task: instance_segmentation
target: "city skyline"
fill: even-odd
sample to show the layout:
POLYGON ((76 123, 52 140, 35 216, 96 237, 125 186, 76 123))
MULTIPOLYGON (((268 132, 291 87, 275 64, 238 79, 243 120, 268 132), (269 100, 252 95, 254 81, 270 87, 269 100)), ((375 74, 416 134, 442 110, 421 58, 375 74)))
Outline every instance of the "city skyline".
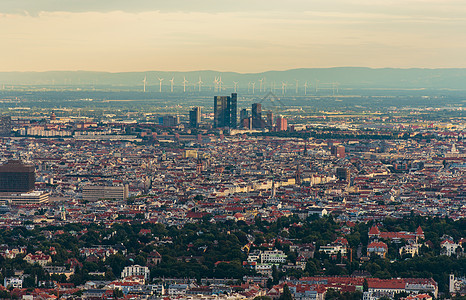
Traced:
POLYGON ((117 72, 154 70, 169 71, 184 71, 213 69, 222 71, 253 72, 309 67, 357 66, 379 68, 385 67, 422 68, 466 67, 466 60, 463 54, 466 49, 466 41, 464 32, 466 5, 460 1, 408 0, 375 1, 355 0, 310 1, 295 0, 285 3, 278 1, 238 1, 234 3, 205 0, 194 3, 181 0, 168 3, 112 1, 93 1, 67 2, 19 0, 0 3, 0 36, 5 46, 0 50, 0 54, 4 60, 0 71, 84 70, 117 72))

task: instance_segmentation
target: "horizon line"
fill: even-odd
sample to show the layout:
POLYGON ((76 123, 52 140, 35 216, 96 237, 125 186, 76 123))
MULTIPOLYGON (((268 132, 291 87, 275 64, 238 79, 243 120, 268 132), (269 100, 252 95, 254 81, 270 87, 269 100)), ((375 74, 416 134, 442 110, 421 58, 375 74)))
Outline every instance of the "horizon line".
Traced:
POLYGON ((253 72, 225 71, 209 69, 188 70, 184 71, 176 70, 155 70, 133 71, 108 71, 86 70, 54 70, 32 71, 0 71, 0 73, 32 73, 75 72, 102 73, 114 74, 125 73, 144 73, 153 72, 176 73, 208 72, 229 73, 234 73, 242 75, 260 74, 264 73, 273 72, 283 72, 301 70, 318 70, 341 69, 358 69, 381 70, 391 69, 404 70, 465 70, 466 67, 376 67, 354 66, 335 66, 331 67, 310 67, 292 68, 280 70, 278 69, 272 69, 263 71, 253 72))

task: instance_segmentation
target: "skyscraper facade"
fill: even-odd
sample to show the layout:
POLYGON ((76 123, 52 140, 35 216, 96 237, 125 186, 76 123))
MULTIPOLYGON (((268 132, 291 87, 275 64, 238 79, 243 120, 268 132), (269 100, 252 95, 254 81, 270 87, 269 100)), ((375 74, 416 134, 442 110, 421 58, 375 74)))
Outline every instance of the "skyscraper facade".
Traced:
POLYGON ((238 127, 237 124, 237 93, 232 93, 231 95, 230 114, 230 128, 235 129, 238 127))
POLYGON ((252 128, 262 128, 262 119, 261 104, 259 103, 253 103, 252 106, 252 128))
POLYGON ((338 158, 345 158, 345 147, 342 145, 336 145, 331 147, 331 154, 338 158))
POLYGON ((190 111, 189 112, 189 126, 192 128, 198 128, 201 121, 201 108, 199 107, 195 107, 190 111))
POLYGON ((237 128, 237 95, 238 94, 234 93, 230 96, 214 96, 214 127, 217 128, 227 127, 232 128, 237 128))
POLYGON ((35 180, 35 167, 32 165, 27 165, 18 160, 11 160, 6 163, 0 166, 0 192, 29 192, 34 190, 35 180))
POLYGON ((276 126, 275 130, 278 131, 286 131, 287 129, 287 119, 281 116, 278 116, 276 120, 276 126))

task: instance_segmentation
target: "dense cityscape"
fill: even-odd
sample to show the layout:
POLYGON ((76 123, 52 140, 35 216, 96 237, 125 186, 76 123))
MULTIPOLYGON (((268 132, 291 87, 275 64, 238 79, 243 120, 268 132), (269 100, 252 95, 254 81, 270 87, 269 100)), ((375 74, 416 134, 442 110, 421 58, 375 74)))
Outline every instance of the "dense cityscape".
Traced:
MULTIPOLYGON (((151 104, 134 101, 132 107, 125 102, 70 100, 68 107, 41 99, 41 92, 26 89, 3 91, 1 125, 0 164, 0 260, 1 298, 30 299, 232 299, 462 299, 466 293, 466 168, 465 124, 463 104, 426 106, 394 95, 389 103, 375 107, 344 107, 350 99, 331 90, 325 95, 313 95, 311 106, 302 105, 307 99, 297 87, 294 99, 260 88, 261 98, 243 90, 227 93, 217 85, 212 87, 215 97, 192 93, 188 102, 173 100, 171 104, 150 111, 151 104)), ((50 90, 47 95, 63 92, 50 90)))

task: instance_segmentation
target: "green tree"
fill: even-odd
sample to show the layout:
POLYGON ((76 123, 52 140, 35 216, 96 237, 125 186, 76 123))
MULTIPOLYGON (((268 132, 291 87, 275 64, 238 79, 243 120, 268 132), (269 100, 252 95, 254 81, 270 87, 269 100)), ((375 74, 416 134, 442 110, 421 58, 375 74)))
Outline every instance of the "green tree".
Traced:
POLYGON ((283 289, 283 293, 280 295, 279 300, 292 300, 294 299, 288 286, 285 284, 283 289))

